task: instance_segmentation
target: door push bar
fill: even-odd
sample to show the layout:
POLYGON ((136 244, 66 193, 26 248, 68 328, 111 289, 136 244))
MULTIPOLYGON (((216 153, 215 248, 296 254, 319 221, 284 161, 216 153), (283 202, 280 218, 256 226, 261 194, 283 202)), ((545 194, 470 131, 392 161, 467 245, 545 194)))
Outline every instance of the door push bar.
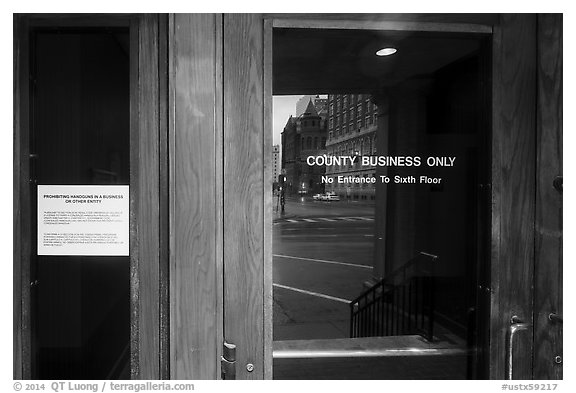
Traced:
POLYGON ((515 339, 517 332, 527 330, 531 327, 531 325, 522 321, 518 316, 513 316, 510 320, 510 325, 508 329, 506 340, 506 349, 507 353, 506 366, 506 380, 513 380, 513 361, 514 345, 515 339))

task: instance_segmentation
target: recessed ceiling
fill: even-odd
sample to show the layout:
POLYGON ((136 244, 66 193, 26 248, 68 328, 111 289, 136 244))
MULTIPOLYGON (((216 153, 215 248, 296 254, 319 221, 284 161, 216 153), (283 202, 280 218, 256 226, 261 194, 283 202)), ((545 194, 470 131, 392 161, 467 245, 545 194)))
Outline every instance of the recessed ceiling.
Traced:
POLYGON ((433 33, 386 31, 355 30, 301 29, 276 28, 273 34, 273 95, 329 93, 368 93, 387 86, 392 86, 409 79, 428 76, 446 65, 477 53, 484 36, 476 34, 433 33), (393 47, 398 49, 397 53, 391 56, 378 57, 374 54, 383 47, 393 47))

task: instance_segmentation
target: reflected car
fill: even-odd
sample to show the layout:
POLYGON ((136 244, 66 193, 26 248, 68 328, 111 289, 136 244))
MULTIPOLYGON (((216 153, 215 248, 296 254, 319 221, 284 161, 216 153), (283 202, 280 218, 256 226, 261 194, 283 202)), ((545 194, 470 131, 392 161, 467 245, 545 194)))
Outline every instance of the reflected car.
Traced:
POLYGON ((323 194, 317 194, 313 195, 313 200, 317 201, 318 200, 322 200, 322 198, 323 194))
POLYGON ((340 199, 338 195, 332 194, 327 194, 325 200, 330 201, 340 201, 340 199))

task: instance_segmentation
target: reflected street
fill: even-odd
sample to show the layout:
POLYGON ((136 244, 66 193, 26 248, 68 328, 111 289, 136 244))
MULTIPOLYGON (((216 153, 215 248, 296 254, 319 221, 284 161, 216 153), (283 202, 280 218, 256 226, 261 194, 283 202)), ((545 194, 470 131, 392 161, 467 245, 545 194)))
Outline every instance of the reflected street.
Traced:
POLYGON ((362 292, 364 283, 372 277, 373 244, 374 228, 373 205, 364 203, 342 201, 336 202, 315 201, 310 197, 295 197, 286 199, 285 216, 277 215, 274 221, 274 266, 273 271, 274 293, 274 340, 330 338, 342 338, 349 337, 350 310, 348 303, 362 292))

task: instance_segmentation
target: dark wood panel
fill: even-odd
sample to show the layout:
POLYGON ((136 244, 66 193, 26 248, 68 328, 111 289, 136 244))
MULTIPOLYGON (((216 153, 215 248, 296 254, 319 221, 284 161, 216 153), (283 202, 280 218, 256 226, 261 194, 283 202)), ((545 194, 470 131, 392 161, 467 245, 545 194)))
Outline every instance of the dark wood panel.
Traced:
MULTIPOLYGON (((139 206, 139 201, 132 191, 130 194, 130 325, 130 369, 131 379, 138 379, 140 374, 139 363, 139 349, 140 334, 139 311, 139 289, 138 242, 138 236, 137 213, 139 206)), ((139 119, 139 96, 137 95, 138 77, 138 62, 131 61, 130 64, 130 142, 136 141, 138 137, 139 119)), ((138 189, 139 181, 138 173, 139 153, 139 143, 130 144, 130 186, 132 190, 138 189)), ((138 58, 139 43, 138 24, 135 20, 130 24, 129 45, 130 59, 138 58)))
POLYGON ((262 379, 264 375, 264 325, 263 321, 264 297, 264 258, 263 207, 264 180, 263 79, 263 21, 261 15, 249 14, 224 15, 223 41, 224 65, 223 70, 224 94, 224 262, 224 281, 225 339, 237 345, 237 364, 236 371, 238 379, 262 379), (250 363, 254 365, 254 370, 248 373, 246 366, 250 363))
POLYGON ((272 372, 273 360, 272 356, 273 326, 273 279, 272 275, 273 271, 273 240, 272 236, 273 230, 273 199, 272 195, 273 173, 272 169, 273 163, 273 132, 272 83, 273 50, 272 43, 272 21, 265 19, 264 24, 264 136, 264 196, 264 269, 263 273, 264 284, 263 288, 264 294, 264 379, 272 379, 273 375, 272 372))
POLYGON ((170 350, 169 313, 170 309, 169 288, 169 180, 168 139, 168 14, 161 14, 158 18, 158 41, 159 111, 159 152, 160 156, 159 169, 159 178, 160 193, 159 197, 160 233, 159 246, 160 244, 159 289, 160 303, 159 307, 160 317, 160 349, 160 379, 170 379, 170 350))
MULTIPOLYGON (((217 325, 216 336, 219 343, 217 347, 217 359, 221 358, 223 348, 221 344, 224 336, 224 231, 224 200, 223 196, 224 184, 224 142, 223 131, 224 127, 223 108, 223 44, 223 15, 218 13, 215 17, 215 61, 215 101, 214 105, 215 117, 215 169, 215 187, 217 197, 215 201, 216 211, 215 217, 216 223, 216 280, 217 300, 216 321, 217 325)), ((221 377, 221 366, 218 361, 217 368, 217 378, 221 377)))
POLYGON ((14 83, 13 87, 14 101, 14 140, 13 173, 13 224, 14 232, 13 257, 13 379, 29 379, 31 375, 31 359, 30 302, 29 280, 30 268, 29 252, 31 243, 30 224, 30 206, 29 175, 29 125, 28 118, 29 114, 28 105, 28 40, 27 21, 21 15, 14 15, 14 57, 13 61, 14 83))
POLYGON ((217 222, 217 199, 221 197, 221 192, 216 187, 216 163, 221 157, 216 149, 220 131, 216 119, 219 115, 216 91, 217 73, 216 52, 217 48, 216 31, 217 16, 205 14, 176 14, 171 17, 169 33, 170 45, 169 53, 170 81, 169 123, 170 141, 170 250, 170 298, 171 304, 170 315, 171 379, 214 379, 218 378, 219 350, 222 335, 220 302, 221 292, 218 263, 217 222))
MULTIPOLYGON (((504 379, 506 351, 505 338, 510 325, 510 319, 514 314, 525 322, 532 323, 532 290, 534 246, 535 162, 535 121, 534 117, 535 99, 535 55, 536 15, 519 15, 507 14, 501 16, 500 23, 494 28, 493 47, 493 85, 492 202, 491 313, 490 344, 490 379, 504 379)), ((514 379, 531 379, 532 359, 532 330, 520 332, 516 344, 519 350, 514 353, 514 379)))
POLYGON ((537 175, 535 275, 535 295, 534 378, 539 379, 562 379, 562 365, 555 363, 554 358, 562 355, 563 325, 549 320, 548 315, 553 312, 562 315, 562 280, 563 270, 562 266, 563 224, 562 220, 563 204, 562 192, 553 188, 553 181, 556 176, 562 176, 563 171, 562 164, 562 118, 563 114, 562 83, 563 60, 562 43, 562 15, 558 14, 538 15, 538 93, 537 126, 537 175))
POLYGON ((131 91, 137 101, 137 127, 132 129, 131 143, 132 147, 131 184, 131 196, 134 208, 132 212, 135 227, 134 236, 130 238, 132 242, 131 262, 132 268, 131 281, 133 329, 132 334, 133 350, 132 379, 159 379, 159 265, 160 261, 159 248, 160 225, 159 206, 159 123, 158 26, 158 17, 153 14, 146 14, 132 25, 131 35, 137 33, 137 40, 133 40, 132 44, 137 45, 136 52, 132 51, 132 59, 138 59, 136 65, 131 71, 137 73, 137 86, 132 86, 131 91))

